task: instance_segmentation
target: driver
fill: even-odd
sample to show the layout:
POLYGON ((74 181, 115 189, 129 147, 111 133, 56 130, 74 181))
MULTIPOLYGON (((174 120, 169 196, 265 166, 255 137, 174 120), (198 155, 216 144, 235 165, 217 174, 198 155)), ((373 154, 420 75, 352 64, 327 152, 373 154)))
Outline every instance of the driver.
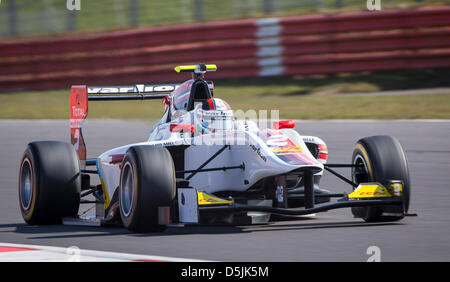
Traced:
POLYGON ((195 135, 204 134, 228 131, 233 128, 233 119, 234 121, 233 113, 228 103, 218 98, 214 98, 210 99, 207 99, 196 105, 194 109, 194 115, 195 135))

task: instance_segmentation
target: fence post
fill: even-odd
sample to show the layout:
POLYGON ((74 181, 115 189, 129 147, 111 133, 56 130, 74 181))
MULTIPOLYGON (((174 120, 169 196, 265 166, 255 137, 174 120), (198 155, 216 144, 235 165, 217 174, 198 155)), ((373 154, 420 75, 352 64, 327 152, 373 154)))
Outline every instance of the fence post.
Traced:
POLYGON ((263 12, 266 14, 268 14, 272 12, 273 10, 273 5, 272 0, 264 0, 263 3, 263 12))
POLYGON ((132 0, 130 1, 129 12, 130 10, 129 17, 129 21, 131 26, 138 26, 139 22, 138 13, 139 5, 138 0, 132 0))
POLYGON ((9 2, 8 0, 7 11, 8 11, 9 27, 10 35, 13 36, 13 37, 18 35, 17 22, 18 24, 17 17, 17 8, 15 0, 10 0, 9 2))
POLYGON ((194 0, 194 15, 195 21, 202 21, 204 18, 204 13, 203 0, 194 0))
POLYGON ((77 14, 75 10, 68 10, 67 13, 67 29, 68 31, 72 31, 76 29, 77 21, 77 14))

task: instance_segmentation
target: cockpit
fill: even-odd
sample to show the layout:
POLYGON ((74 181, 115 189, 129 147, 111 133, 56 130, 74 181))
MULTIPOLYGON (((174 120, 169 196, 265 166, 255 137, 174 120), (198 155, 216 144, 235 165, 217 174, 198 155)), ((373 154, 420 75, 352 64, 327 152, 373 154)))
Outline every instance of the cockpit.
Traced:
POLYGON ((193 79, 187 81, 178 86, 175 90, 164 99, 165 106, 166 106, 164 115, 160 122, 154 128, 165 123, 172 123, 174 131, 171 128, 170 132, 185 132, 185 126, 192 125, 195 131, 194 135, 227 131, 231 130, 234 125, 234 118, 233 113, 229 105, 224 101, 214 97, 214 88, 213 83, 203 80, 203 74, 207 71, 213 71, 216 69, 215 65, 198 65, 194 66, 181 66, 174 69, 178 72, 181 71, 193 71, 193 79))

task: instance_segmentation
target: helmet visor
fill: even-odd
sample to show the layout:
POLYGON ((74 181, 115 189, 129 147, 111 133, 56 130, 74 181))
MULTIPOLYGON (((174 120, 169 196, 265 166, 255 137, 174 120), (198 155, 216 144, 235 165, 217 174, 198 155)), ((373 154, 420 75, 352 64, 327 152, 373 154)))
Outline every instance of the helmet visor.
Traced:
POLYGON ((231 110, 221 111, 213 110, 209 111, 199 108, 195 111, 196 113, 196 126, 200 126, 200 127, 204 133, 210 133, 220 131, 227 131, 233 129, 233 114, 231 110))

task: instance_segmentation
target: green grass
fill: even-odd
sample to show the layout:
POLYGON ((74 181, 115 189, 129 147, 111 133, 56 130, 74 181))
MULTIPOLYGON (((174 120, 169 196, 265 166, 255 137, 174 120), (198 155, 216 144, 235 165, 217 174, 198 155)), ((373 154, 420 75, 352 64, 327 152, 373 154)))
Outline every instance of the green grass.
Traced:
MULTIPOLYGON (((295 77, 260 78, 241 80, 215 81, 215 87, 216 97, 226 100, 234 110, 280 110, 280 118, 305 119, 450 119, 450 93, 427 95, 360 96, 346 96, 341 93, 385 91, 386 90, 409 89, 437 87, 450 87, 450 69, 438 69, 434 70, 396 71, 333 76, 295 77)), ((69 89, 64 90, 5 93, 0 94, 0 118, 7 119, 69 119, 69 89)), ((159 101, 131 101, 89 102, 89 118, 154 119, 160 118, 163 112, 163 104, 159 101)))
MULTIPOLYGON (((223 94, 219 94, 221 88, 217 88, 217 96, 229 102, 234 110, 280 110, 280 117, 294 119, 450 119, 450 94, 416 95, 400 95, 367 97, 359 96, 355 97, 335 96, 303 96, 299 97, 289 96, 265 96, 248 94, 244 91, 238 91, 222 88, 223 94), (246 99, 241 99, 244 94, 246 99)), ((0 96, 0 118, 5 119, 69 119, 69 96, 68 91, 59 91, 14 93, 0 96)), ((112 102, 89 102, 89 118, 151 119, 157 119, 161 117, 163 111, 163 107, 160 101, 116 101, 112 102)))

